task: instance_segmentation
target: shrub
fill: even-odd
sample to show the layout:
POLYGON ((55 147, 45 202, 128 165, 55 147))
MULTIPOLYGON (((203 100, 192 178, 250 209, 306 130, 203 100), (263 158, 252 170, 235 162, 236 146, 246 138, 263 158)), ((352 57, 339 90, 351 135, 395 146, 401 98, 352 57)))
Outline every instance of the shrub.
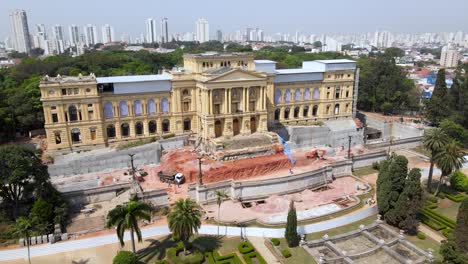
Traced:
POLYGON ((281 253, 284 258, 288 258, 291 257, 291 254, 289 250, 288 249, 284 249, 280 251, 282 252, 281 253))
POLYGON ((447 228, 444 226, 440 225, 440 224, 435 222, 431 220, 427 217, 423 217, 422 222, 430 227, 435 230, 437 231, 447 228))
POLYGON ((442 233, 445 237, 450 238, 452 237, 452 232, 454 231, 450 228, 447 228, 443 230, 442 233))
POLYGON ((168 207, 164 207, 160 208, 160 213, 163 215, 168 215, 168 214, 170 210, 168 207))
POLYGON ((426 235, 424 233, 420 232, 418 232, 417 235, 418 238, 422 240, 426 239, 426 235))
POLYGON ((460 202, 464 200, 465 199, 465 195, 461 193, 459 193, 454 195, 450 194, 445 194, 446 198, 447 198, 455 202, 460 202))
POLYGON ((425 208, 421 211, 422 213, 422 214, 428 217, 433 221, 437 222, 446 227, 454 228, 456 224, 453 220, 446 217, 430 209, 426 208, 425 208))
POLYGON ((252 259, 257 259, 257 262, 255 263, 263 264, 267 264, 267 263, 263 258, 258 252, 252 251, 252 252, 245 254, 243 254, 243 258, 247 264, 252 264, 254 263, 252 259))
POLYGON ((435 209, 439 206, 438 205, 437 203, 429 203, 427 206, 427 208, 431 209, 435 209))
POLYGON ((439 198, 444 199, 446 197, 445 193, 441 192, 439 192, 438 196, 439 198))
POLYGON ((436 196, 432 195, 428 195, 427 197, 427 201, 431 202, 432 203, 436 203, 437 205, 438 199, 436 196))
POLYGON ((201 252, 197 251, 193 251, 191 255, 183 256, 178 256, 181 251, 182 253, 183 249, 183 244, 182 242, 178 242, 176 246, 168 249, 166 251, 167 258, 173 263, 182 264, 199 264, 203 263, 204 259, 204 256, 201 252))
POLYGON ((467 192, 468 190, 468 179, 467 175, 466 175, 460 171, 455 171, 450 178, 450 183, 453 188, 459 191, 463 191, 467 192))
POLYGON ((244 241, 239 244, 238 249, 241 254, 247 254, 254 251, 254 247, 253 246, 250 242, 244 241))
POLYGON ((175 134, 173 133, 166 133, 162 135, 163 140, 164 139, 166 139, 170 138, 175 137, 175 134))
POLYGON ((113 259, 112 263, 115 264, 137 264, 138 262, 138 257, 135 253, 128 251, 119 251, 115 257, 113 259))
POLYGON ((280 240, 276 238, 272 238, 271 241, 271 243, 275 246, 279 246, 280 244, 280 240))
POLYGON ((373 162, 372 164, 372 168, 376 170, 379 170, 380 166, 380 163, 376 161, 377 162, 373 162))
POLYGON ((206 259, 207 259, 209 264, 216 264, 220 263, 227 264, 242 264, 242 262, 235 252, 233 253, 221 256, 219 254, 217 251, 212 251, 214 252, 206 252, 205 255, 206 259))
POLYGON ((166 260, 157 260, 157 262, 156 260, 154 264, 168 264, 170 263, 166 260))

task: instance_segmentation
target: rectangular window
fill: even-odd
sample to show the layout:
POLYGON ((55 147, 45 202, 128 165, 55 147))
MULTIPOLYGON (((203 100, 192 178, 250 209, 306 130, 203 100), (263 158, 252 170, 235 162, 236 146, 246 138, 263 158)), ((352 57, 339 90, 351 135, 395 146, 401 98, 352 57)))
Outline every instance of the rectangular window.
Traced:
POLYGON ((78 88, 74 88, 73 91, 75 95, 79 94, 79 89, 78 88))
POLYGON ((183 111, 188 112, 186 111, 190 111, 190 106, 189 102, 183 102, 183 111))
POLYGON ((213 114, 220 114, 220 104, 214 104, 213 114))
POLYGON ((88 120, 93 120, 93 112, 94 114, 93 110, 88 110, 88 120))
POLYGON ((57 123, 58 121, 58 114, 56 113, 52 113, 52 119, 53 123, 57 123))
POLYGON ((62 93, 62 95, 67 95, 67 90, 65 89, 61 89, 62 93))
POLYGON ((56 106, 51 106, 51 110, 56 110, 56 106))
POLYGON ((67 95, 72 95, 73 93, 73 89, 69 88, 67 90, 67 95))
POLYGON ((96 129, 95 128, 91 128, 90 131, 90 136, 91 140, 96 140, 96 129))
POLYGON ((256 102, 249 102, 249 111, 255 111, 255 106, 256 102))

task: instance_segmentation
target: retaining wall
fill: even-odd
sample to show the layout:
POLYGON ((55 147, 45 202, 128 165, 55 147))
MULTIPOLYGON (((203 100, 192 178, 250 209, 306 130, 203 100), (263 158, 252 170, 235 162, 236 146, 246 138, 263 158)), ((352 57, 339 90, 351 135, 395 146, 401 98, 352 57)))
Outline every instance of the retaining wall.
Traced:
POLYGON ((419 136, 415 137, 401 139, 393 140, 392 141, 388 140, 383 142, 381 141, 368 142, 366 145, 369 149, 373 149, 386 148, 390 147, 392 149, 391 150, 414 148, 420 146, 423 138, 422 136, 419 136))
POLYGON ((418 137, 422 136, 424 132, 424 129, 398 122, 392 121, 394 122, 389 122, 367 115, 361 113, 357 113, 357 117, 368 127, 371 127, 380 130, 382 133, 382 138, 380 139, 387 140, 391 138, 402 139, 418 137))
POLYGON ((62 194, 72 208, 81 208, 83 205, 88 204, 106 201, 112 200, 113 198, 117 197, 118 194, 123 192, 131 188, 131 183, 124 183, 120 184, 117 184, 109 186, 92 188, 85 190, 67 192, 63 192, 62 194))
POLYGON ((167 193, 166 190, 153 190, 149 191, 146 191, 142 193, 138 193, 138 197, 146 202, 152 203, 151 204, 155 207, 164 207, 169 206, 169 198, 167 193))

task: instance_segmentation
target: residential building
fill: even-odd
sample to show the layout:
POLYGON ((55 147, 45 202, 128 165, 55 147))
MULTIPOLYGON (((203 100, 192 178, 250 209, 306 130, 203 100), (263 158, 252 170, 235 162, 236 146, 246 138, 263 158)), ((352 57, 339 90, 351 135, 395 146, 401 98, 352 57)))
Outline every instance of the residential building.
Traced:
POLYGON ((146 20, 146 43, 156 43, 157 41, 156 22, 154 19, 150 18, 146 20))
POLYGON ((455 68, 458 66, 458 62, 460 61, 462 57, 460 53, 451 45, 450 44, 442 48, 440 62, 440 66, 450 68, 455 68))
POLYGON ((84 27, 85 44, 89 47, 91 47, 93 46, 99 42, 98 38, 98 34, 96 26, 89 24, 84 27))
POLYGON ((167 18, 163 18, 162 20, 161 18, 161 25, 160 23, 161 29, 161 43, 163 43, 170 42, 168 28, 168 20, 167 18))
POLYGON ((203 18, 201 18, 196 21, 196 40, 201 43, 209 41, 209 25, 207 20, 203 18))
POLYGON ((26 12, 23 10, 16 10, 10 14, 11 31, 12 33, 13 49, 19 52, 29 53, 31 49, 31 42, 28 24, 26 12))
POLYGON ((105 43, 110 43, 115 41, 114 31, 113 27, 108 24, 105 24, 102 28, 102 43, 107 44, 105 43))
POLYGON ((231 53, 227 54, 206 53, 202 54, 185 54, 184 59, 184 68, 165 72, 159 75, 97 77, 93 75, 72 77, 61 76, 53 77, 46 76, 40 81, 41 97, 44 113, 48 147, 49 152, 66 152, 112 146, 126 142, 148 138, 188 134, 196 135, 206 143, 219 138, 263 132, 290 125, 312 125, 318 122, 352 117, 354 110, 353 103, 356 99, 354 89, 356 74, 356 62, 349 60, 333 60, 305 61, 300 69, 276 69, 276 62, 265 60, 254 60, 254 55, 247 53, 231 53))
POLYGON ((216 40, 220 42, 224 41, 223 40, 223 35, 221 30, 217 30, 216 33, 216 40))
POLYGON ((80 34, 78 26, 74 25, 70 25, 72 26, 69 26, 69 34, 70 44, 74 46, 76 46, 79 42, 80 44, 80 34))

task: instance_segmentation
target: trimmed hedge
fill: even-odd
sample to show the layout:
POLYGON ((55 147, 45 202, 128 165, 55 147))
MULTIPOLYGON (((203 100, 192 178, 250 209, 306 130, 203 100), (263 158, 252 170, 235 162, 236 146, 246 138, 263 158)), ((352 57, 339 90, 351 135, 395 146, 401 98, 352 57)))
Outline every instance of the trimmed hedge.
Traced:
POLYGON ((134 253, 129 251, 125 251, 121 250, 123 251, 119 251, 115 257, 113 259, 112 263, 115 264, 137 264, 138 262, 138 256, 134 253))
POLYGON ((435 203, 437 204, 438 200, 438 198, 436 196, 432 195, 428 195, 427 200, 428 202, 435 203))
POLYGON ((270 240, 273 245, 275 246, 279 246, 280 244, 280 240, 276 238, 273 238, 270 240))
POLYGON ((441 224, 446 227, 455 228, 456 223, 452 220, 430 209, 426 208, 425 207, 422 211, 422 214, 441 224))
POLYGON ((167 258, 173 263, 182 264, 199 264, 203 263, 204 259, 204 255, 200 252, 196 251, 190 255, 186 256, 178 256, 179 253, 183 251, 183 243, 179 242, 176 246, 168 249, 166 251, 167 258))
POLYGON ((450 238, 452 235, 453 230, 449 228, 447 228, 443 230, 442 233, 445 237, 450 238))
POLYGON ((460 193, 454 195, 450 194, 445 193, 447 194, 445 194, 446 198, 447 198, 455 202, 462 202, 460 201, 464 200, 465 196, 464 194, 460 193))
POLYGON ((424 233, 420 232, 418 232, 417 235, 418 238, 422 240, 426 239, 426 235, 424 233))
POLYGON ((252 252, 245 254, 243 254, 243 258, 247 264, 252 264, 255 263, 251 260, 256 258, 259 264, 267 264, 267 263, 259 253, 255 251, 252 251, 252 252))
POLYGON ((206 259, 207 259, 209 264, 242 264, 242 262, 236 253, 233 253, 221 256, 220 257, 219 252, 215 251, 211 252, 206 252, 205 255, 206 259))
POLYGON ((426 207, 430 209, 435 209, 439 206, 438 205, 437 203, 428 203, 428 205, 426 207))
POLYGON ((238 249, 241 254, 247 254, 253 252, 255 250, 253 246, 250 242, 244 241, 239 244, 238 249))
POLYGON ((168 264, 170 263, 166 260, 158 260, 157 262, 156 260, 154 264, 168 264))
POLYGON ((282 252, 281 253, 284 258, 288 258, 291 257, 291 254, 289 250, 288 249, 284 249, 280 251, 282 252))
POLYGON ((422 222, 427 225, 433 229, 437 231, 439 231, 446 228, 446 227, 439 224, 438 223, 431 220, 429 219, 431 218, 426 217, 422 219, 422 222))

